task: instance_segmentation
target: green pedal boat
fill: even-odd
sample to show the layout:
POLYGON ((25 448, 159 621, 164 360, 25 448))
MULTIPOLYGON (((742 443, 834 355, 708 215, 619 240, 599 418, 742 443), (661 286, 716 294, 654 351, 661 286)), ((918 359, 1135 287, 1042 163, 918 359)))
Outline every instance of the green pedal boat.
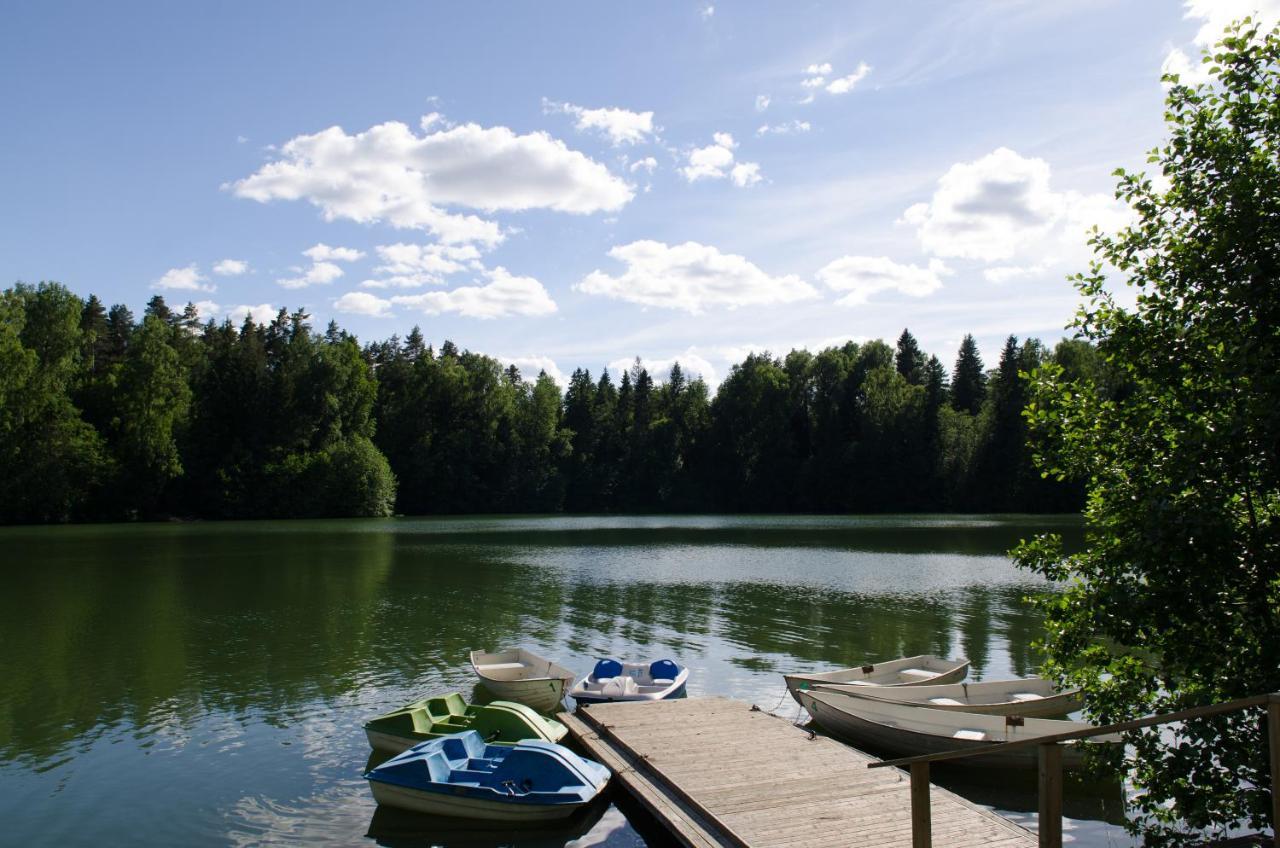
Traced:
POLYGON ((505 701, 496 701, 486 705, 468 705, 459 693, 420 700, 395 711, 370 720, 364 726, 369 743, 376 750, 392 753, 399 753, 421 742, 468 730, 477 731, 486 744, 512 745, 523 740, 542 740, 557 743, 567 734, 567 728, 559 722, 543 717, 526 705, 505 701))

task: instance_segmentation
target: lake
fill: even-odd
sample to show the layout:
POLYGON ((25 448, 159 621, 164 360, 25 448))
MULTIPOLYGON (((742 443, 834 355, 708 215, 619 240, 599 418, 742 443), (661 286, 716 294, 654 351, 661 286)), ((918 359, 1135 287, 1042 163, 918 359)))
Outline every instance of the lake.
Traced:
MULTIPOLYGON (((455 690, 472 697, 468 650, 523 644, 584 674, 599 656, 642 659, 670 656, 690 667, 689 697, 725 694, 793 718, 798 708, 786 695, 780 672, 842 666, 912 654, 966 655, 973 661, 971 679, 1035 673, 1039 618, 1022 600, 1048 584, 1015 568, 1004 553, 1020 539, 1050 529, 1079 544, 1079 518, 1042 516, 694 517, 513 517, 120 525, 0 529, 4 591, 0 595, 0 818, 6 843, 23 844, 301 845, 321 841, 397 845, 661 845, 661 840, 622 798, 570 832, 521 835, 458 833, 439 823, 378 814, 362 775, 369 756, 362 721, 421 697, 455 690)), ((1125 844, 1114 803, 1094 799, 1070 812, 1067 829, 1080 845, 1125 844)), ((1034 789, 982 785, 957 777, 953 787, 1024 822, 1034 818, 1034 789)))

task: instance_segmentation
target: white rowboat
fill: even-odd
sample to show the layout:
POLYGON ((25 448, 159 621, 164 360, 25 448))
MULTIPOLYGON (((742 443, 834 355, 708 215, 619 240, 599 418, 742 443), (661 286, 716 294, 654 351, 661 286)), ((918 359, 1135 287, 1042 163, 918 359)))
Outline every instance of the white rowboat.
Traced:
MULTIPOLYGON (((802 691, 799 699, 816 724, 839 739, 889 757, 904 757, 966 749, 981 750, 1002 742, 1015 741, 1092 728, 1087 723, 1055 719, 987 715, 870 700, 827 689, 802 691)), ((1037 745, 1004 752, 997 750, 955 761, 957 765, 1002 768, 1022 768, 1034 766, 1038 757, 1037 745)), ((1083 749, 1079 743, 1063 743, 1063 768, 1077 768, 1082 764, 1083 749)), ((1117 735, 1094 738, 1097 743, 1119 742, 1117 735)))
POLYGON ((498 698, 522 703, 542 712, 551 712, 559 706, 567 689, 573 685, 574 674, 569 670, 523 648, 513 648, 492 653, 480 650, 470 652, 470 661, 474 671, 486 688, 498 698))
POLYGON ((970 663, 966 658, 949 660, 930 655, 916 655, 874 664, 870 664, 827 672, 784 675, 789 692, 799 703, 800 692, 822 684, 848 684, 860 686, 912 686, 930 684, 954 683, 964 679, 968 672, 970 663))
POLYGON ((1078 689, 1058 691, 1050 681, 1035 677, 1019 679, 946 684, 878 687, 841 684, 821 684, 813 687, 814 691, 839 692, 857 698, 885 702, 914 705, 934 709, 996 715, 1018 715, 1026 717, 1062 716, 1080 709, 1082 704, 1078 689))

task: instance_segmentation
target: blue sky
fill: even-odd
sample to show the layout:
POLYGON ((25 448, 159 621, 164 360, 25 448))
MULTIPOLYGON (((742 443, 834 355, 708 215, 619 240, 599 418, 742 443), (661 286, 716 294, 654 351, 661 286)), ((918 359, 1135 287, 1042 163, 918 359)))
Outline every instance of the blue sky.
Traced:
POLYGON ((1161 67, 1184 70, 1213 30, 1258 1, 1117 2, 743 3, 722 1, 654 4, 20 3, 8 7, 0 37, 0 275, 5 282, 50 279, 138 310, 155 291, 217 319, 304 305, 320 327, 331 317, 366 341, 422 326, 425 335, 560 375, 641 358, 663 372, 674 358, 716 382, 749 350, 813 349, 846 339, 895 338, 905 325, 949 366, 963 334, 973 332, 991 365, 1006 334, 1060 339, 1078 300, 1065 275, 1085 267, 1084 228, 1125 220, 1112 198, 1115 166, 1139 167, 1162 135, 1161 67))

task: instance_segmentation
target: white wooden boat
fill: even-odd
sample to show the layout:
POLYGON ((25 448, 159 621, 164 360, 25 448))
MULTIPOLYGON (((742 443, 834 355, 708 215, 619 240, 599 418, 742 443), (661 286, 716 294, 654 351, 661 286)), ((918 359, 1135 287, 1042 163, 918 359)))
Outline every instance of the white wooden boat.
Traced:
POLYGON ((821 684, 811 687, 816 691, 840 692, 858 698, 884 702, 915 705, 934 709, 996 715, 1019 715, 1025 717, 1061 716, 1081 709, 1082 702, 1078 689, 1059 691, 1052 682, 1037 677, 1019 679, 930 685, 892 686, 861 686, 845 684, 821 684))
POLYGON ((570 694, 577 702, 653 701, 679 697, 683 694, 690 670, 666 658, 652 662, 621 662, 611 659, 600 659, 590 673, 574 686, 570 694))
MULTIPOLYGON (((800 701, 817 725, 839 739, 887 757, 903 757, 965 749, 980 750, 1001 742, 1020 740, 1090 728, 1089 724, 1067 720, 989 715, 937 709, 861 698, 829 689, 800 691, 800 701)), ((1035 745, 1005 752, 997 751, 957 760, 956 765, 1004 768, 1033 767, 1039 754, 1035 745)), ((1080 743, 1063 743, 1063 764, 1064 768, 1076 768, 1082 764, 1083 750, 1080 743)), ((1119 736, 1096 737, 1097 743, 1118 742, 1119 736)))
POLYGON ((826 672, 784 675, 789 692, 799 703, 801 691, 823 684, 848 684, 862 686, 908 686, 959 682, 968 674, 970 662, 966 657, 949 660, 930 655, 918 655, 878 663, 826 672))
POLYGON ((543 712, 550 712, 559 706, 567 690, 573 684, 574 674, 569 670, 523 648, 514 648, 491 653, 483 650, 471 651, 470 659, 474 672, 489 691, 500 699, 520 702, 543 712))

